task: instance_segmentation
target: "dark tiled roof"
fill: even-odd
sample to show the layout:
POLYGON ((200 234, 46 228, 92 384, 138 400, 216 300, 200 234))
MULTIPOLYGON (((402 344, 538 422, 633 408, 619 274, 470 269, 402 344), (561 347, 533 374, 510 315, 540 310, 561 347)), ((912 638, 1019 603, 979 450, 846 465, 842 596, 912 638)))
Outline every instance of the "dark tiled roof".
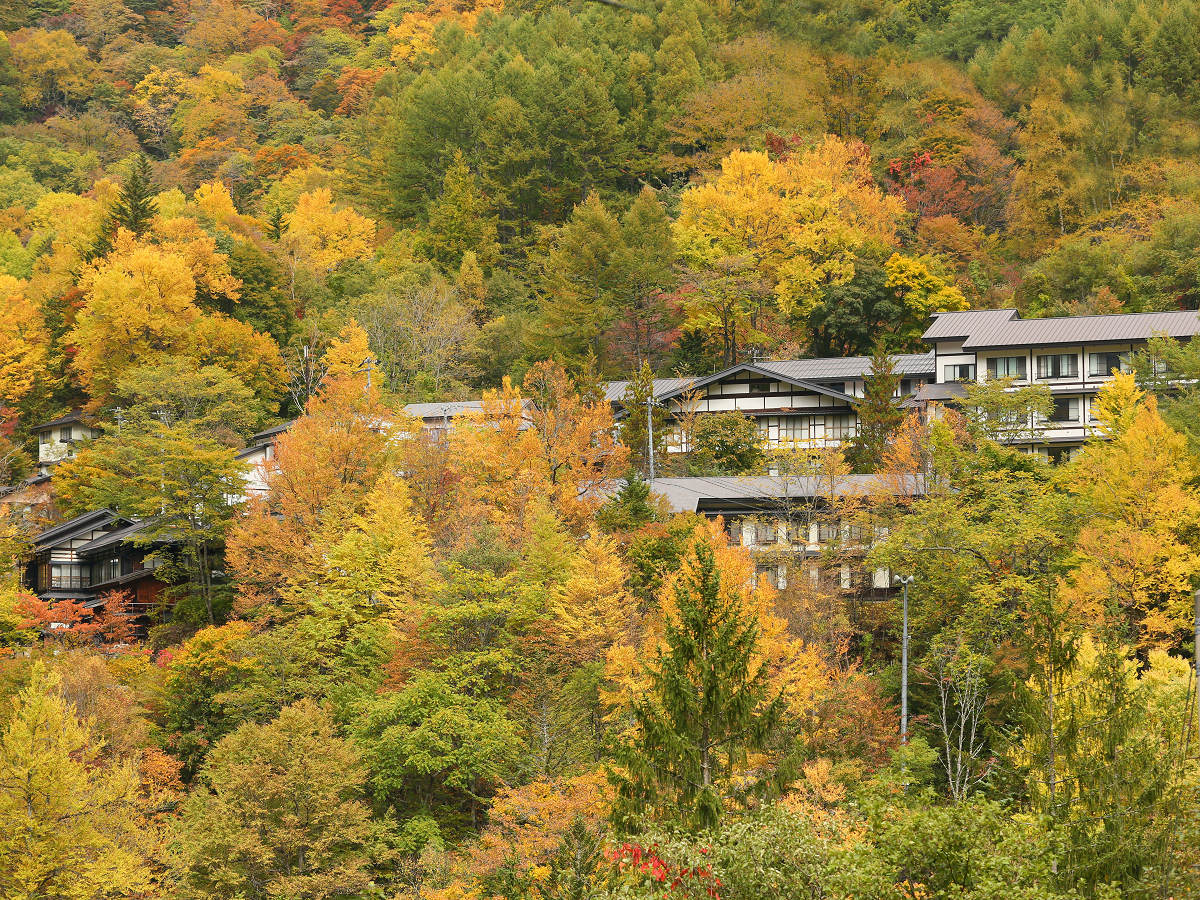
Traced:
POLYGON ((47 422, 30 427, 30 431, 34 433, 63 425, 78 423, 82 421, 81 410, 75 409, 69 413, 47 422))
POLYGON ((78 532, 92 529, 116 520, 117 517, 113 511, 104 509, 86 512, 40 533, 33 538, 32 542, 35 548, 66 539, 78 532))
POLYGON ((133 537, 151 525, 154 520, 149 519, 131 523, 107 533, 77 548, 76 553, 80 555, 89 555, 119 544, 133 537))
POLYGON ((937 314, 934 321, 924 335, 925 340, 964 339, 964 349, 972 350, 994 347, 1113 343, 1145 341, 1159 333, 1174 338, 1190 338, 1200 334, 1200 313, 1192 310, 1124 314, 1021 319, 1015 310, 957 312, 937 314))
POLYGON ((251 436, 247 444, 247 448, 258 446, 268 443, 276 436, 290 429, 296 420, 290 420, 259 432, 251 436))

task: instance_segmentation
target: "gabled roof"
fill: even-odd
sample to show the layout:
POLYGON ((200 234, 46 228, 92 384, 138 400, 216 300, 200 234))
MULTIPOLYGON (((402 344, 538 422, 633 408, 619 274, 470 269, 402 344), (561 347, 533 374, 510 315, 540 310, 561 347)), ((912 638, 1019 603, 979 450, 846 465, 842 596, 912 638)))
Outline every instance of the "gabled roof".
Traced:
POLYGON ((782 380, 802 389, 843 400, 850 404, 858 401, 853 396, 820 383, 796 378, 767 369, 756 363, 741 363, 709 376, 693 380, 686 380, 684 384, 656 395, 656 400, 669 399, 722 380, 737 372, 746 371, 769 378, 782 380))
POLYGON ((154 519, 144 519, 115 529, 77 548, 76 553, 80 555, 89 555, 117 545, 133 537, 153 524, 154 519))
POLYGON ((249 439, 246 448, 250 448, 263 445, 271 442, 274 437, 290 429, 296 420, 293 419, 276 425, 252 435, 249 439))
MULTIPOLYGON (((655 397, 659 397, 669 392, 695 384, 700 379, 696 376, 663 378, 653 380, 653 388, 655 397)), ((603 399, 612 403, 620 403, 630 383, 628 380, 606 382, 603 399)))
POLYGON ((31 427, 30 431, 34 433, 45 430, 64 425, 78 423, 82 421, 81 409, 75 409, 70 412, 55 419, 31 427))
MULTIPOLYGON (((766 377, 781 379, 811 389, 821 382, 855 380, 871 374, 871 357, 869 356, 755 361, 736 364, 712 375, 654 379, 654 394, 657 400, 677 396, 697 387, 704 386, 743 369, 748 369, 766 377)), ((933 375, 935 371, 933 351, 917 354, 894 354, 892 358, 896 373, 903 375, 933 375)), ((605 386, 605 399, 614 403, 620 403, 630 382, 626 380, 609 382, 605 386)))
POLYGON ((35 547, 40 547, 69 539, 76 534, 94 529, 118 520, 118 516, 110 509, 101 509, 84 513, 40 533, 33 538, 32 542, 35 547))
POLYGON ((937 313, 924 335, 925 340, 963 339, 963 348, 971 350, 1017 346, 1045 346, 1049 345, 1141 342, 1159 334, 1178 339, 1194 337, 1200 333, 1200 313, 1194 310, 1022 319, 1015 309, 937 313))

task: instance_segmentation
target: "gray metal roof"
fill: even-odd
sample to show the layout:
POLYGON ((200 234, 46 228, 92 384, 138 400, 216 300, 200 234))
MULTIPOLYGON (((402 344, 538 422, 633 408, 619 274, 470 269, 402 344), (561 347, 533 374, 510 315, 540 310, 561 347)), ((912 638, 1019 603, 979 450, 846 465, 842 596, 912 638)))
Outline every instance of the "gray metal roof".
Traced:
MULTIPOLYGON (((432 402, 407 404, 403 409, 409 415, 426 420, 447 418, 451 419, 460 414, 479 411, 483 409, 483 401, 479 399, 472 400, 432 402)), ((533 402, 527 398, 522 400, 522 408, 529 409, 533 402)))
MULTIPOLYGON (((653 379, 653 385, 654 395, 657 397, 701 380, 701 376, 691 376, 687 377, 665 378, 653 379)), ((603 397, 607 402, 620 402, 624 395, 630 383, 628 380, 606 382, 603 397)))
MULTIPOLYGON (((787 360, 749 361, 737 364, 713 375, 654 379, 654 395, 660 398, 687 388, 720 380, 728 374, 747 368, 777 375, 787 380, 816 382, 860 379, 871 372, 870 356, 787 360)), ((896 372, 903 375, 934 375, 934 352, 916 354, 897 354, 892 356, 896 372)), ((606 383, 604 397, 610 402, 621 402, 630 381, 614 381, 606 383)))
MULTIPOLYGON (((830 485, 826 479, 779 476, 713 476, 700 477, 658 478, 651 484, 652 491, 665 496, 673 512, 689 512, 698 510, 701 500, 752 501, 758 503, 822 497, 830 495, 830 485)), ((840 497, 865 495, 874 489, 890 489, 891 481, 871 475, 846 475, 837 479, 833 486, 833 494, 840 497)), ((918 475, 906 476, 915 488, 918 483, 918 475)))
POLYGON ((977 349, 997 347, 1140 342, 1160 333, 1175 338, 1190 338, 1200 334, 1200 313, 1193 310, 1082 316, 1021 319, 1015 310, 939 313, 924 336, 926 340, 964 338, 963 349, 977 349))
POLYGON ((934 313, 932 322, 923 335, 925 341, 967 338, 977 331, 994 328, 1020 318, 1017 309, 1006 308, 997 310, 975 310, 934 313))
MULTIPOLYGON (((823 358, 792 360, 764 361, 756 364, 758 368, 777 373, 783 377, 810 381, 858 379, 871 373, 871 357, 858 356, 856 357, 823 358)), ((892 359, 896 373, 904 375, 935 374, 934 352, 917 354, 894 354, 892 359)))

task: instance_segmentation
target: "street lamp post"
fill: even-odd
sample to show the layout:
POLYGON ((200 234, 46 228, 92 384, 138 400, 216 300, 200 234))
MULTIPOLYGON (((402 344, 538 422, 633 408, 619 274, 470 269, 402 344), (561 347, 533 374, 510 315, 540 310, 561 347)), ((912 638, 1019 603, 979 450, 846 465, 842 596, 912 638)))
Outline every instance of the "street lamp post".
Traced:
POLYGON ((909 640, 909 585, 915 580, 913 575, 903 576, 898 575, 894 576, 895 582, 902 585, 902 628, 901 693, 901 743, 906 745, 908 736, 908 662, 909 640))

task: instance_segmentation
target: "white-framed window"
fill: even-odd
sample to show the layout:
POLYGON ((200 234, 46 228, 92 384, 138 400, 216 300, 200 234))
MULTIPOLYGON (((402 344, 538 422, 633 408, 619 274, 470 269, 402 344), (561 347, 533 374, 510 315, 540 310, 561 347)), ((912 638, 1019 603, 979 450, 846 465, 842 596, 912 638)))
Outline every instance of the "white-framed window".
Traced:
POLYGON ((1078 357, 1074 354, 1049 354, 1037 356, 1037 378, 1042 379, 1052 379, 1078 377, 1078 357))
POLYGON ((59 440, 62 442, 70 442, 72 439, 72 428, 69 426, 60 427, 60 433, 59 440))
POLYGON ((1114 370, 1125 374, 1130 371, 1127 352, 1098 352, 1089 354, 1089 377, 1108 377, 1114 370))
POLYGON ((990 379, 1007 378, 1024 379, 1026 375, 1026 358, 1022 356, 1007 356, 988 359, 987 364, 987 374, 990 379))
POLYGON ((944 368, 944 378, 946 382, 970 382, 976 380, 976 368, 974 363, 959 363, 957 364, 947 364, 944 368))

